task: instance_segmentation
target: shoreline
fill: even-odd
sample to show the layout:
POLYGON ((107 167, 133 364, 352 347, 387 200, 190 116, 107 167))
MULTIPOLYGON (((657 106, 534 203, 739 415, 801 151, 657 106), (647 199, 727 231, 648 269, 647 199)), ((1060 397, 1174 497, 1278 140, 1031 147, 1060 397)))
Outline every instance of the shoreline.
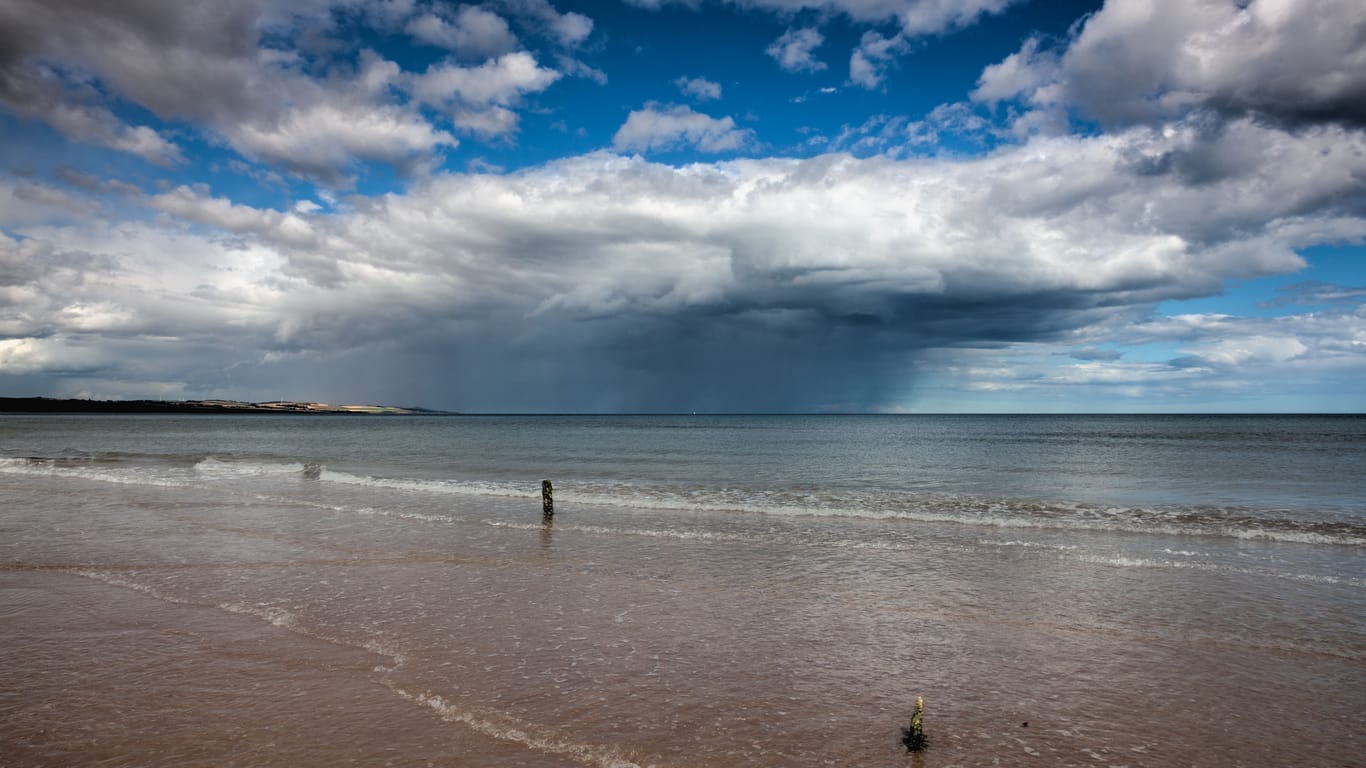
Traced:
POLYGON ((320 402, 290 401, 249 402, 226 400, 107 400, 59 399, 40 397, 0 397, 0 413, 162 413, 185 414, 301 414, 426 415, 443 415, 450 412, 413 407, 402 407, 375 405, 334 405, 320 402))
MULTIPOLYGON (((962 765, 1101 762, 1143 768, 1240 764, 1254 757, 1241 737, 1266 716, 1278 723, 1278 735, 1258 745, 1276 765, 1339 764, 1351 745, 1349 681, 1360 659, 1324 653, 1349 638, 1290 628, 1274 620, 1270 605, 1312 605, 1334 587, 1296 582, 1225 584, 1199 569, 1131 567, 1063 560, 1035 547, 965 556, 961 543, 921 535, 910 549, 830 549, 814 568, 780 537, 664 539, 620 534, 651 523, 630 515, 630 529, 587 508, 565 510, 582 521, 548 528, 490 527, 472 518, 523 515, 524 505, 475 504, 453 514, 449 497, 434 501, 449 517, 415 499, 370 515, 380 497, 345 499, 347 525, 291 504, 201 504, 233 486, 194 489, 117 485, 111 494, 61 493, 47 479, 13 488, 25 508, 80 517, 86 530, 51 534, 28 522, 31 545, 9 543, 0 596, 12 617, 2 655, 16 671, 2 688, 21 704, 3 720, 19 765, 131 763, 156 757, 206 766, 239 754, 264 767, 384 762, 551 766, 872 764, 917 763, 896 740, 916 695, 925 695, 931 760, 962 765), (1236 620, 1192 631, 1181 617, 1219 605, 1236 620), (1273 636, 1249 640, 1241 632, 1249 619, 1273 636), (164 510, 173 508, 181 525, 165 531, 164 510)), ((1350 626, 1351 606, 1341 603, 1337 630, 1350 626)))

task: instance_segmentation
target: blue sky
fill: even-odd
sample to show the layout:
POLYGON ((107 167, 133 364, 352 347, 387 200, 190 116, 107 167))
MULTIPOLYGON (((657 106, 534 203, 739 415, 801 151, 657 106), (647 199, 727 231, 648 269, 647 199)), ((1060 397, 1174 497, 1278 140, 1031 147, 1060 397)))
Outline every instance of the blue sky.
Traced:
POLYGON ((412 404, 474 412, 606 411, 988 412, 1363 411, 1366 398, 1366 53, 1358 42, 1366 11, 1350 0, 958 0, 640 0, 613 2, 362 0, 0 1, 0 395, 269 399, 412 404))

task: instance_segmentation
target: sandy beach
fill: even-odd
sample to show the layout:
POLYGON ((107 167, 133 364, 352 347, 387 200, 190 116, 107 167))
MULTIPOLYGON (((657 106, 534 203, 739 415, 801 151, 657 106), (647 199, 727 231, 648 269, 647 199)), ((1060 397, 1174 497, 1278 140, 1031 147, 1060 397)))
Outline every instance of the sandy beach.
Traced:
MULTIPOLYGON (((584 487, 561 483, 553 526, 544 527, 535 484, 518 493, 326 469, 309 479, 298 463, 226 457, 183 463, 112 455, 103 461, 8 462, 0 474, 0 665, 0 739, 5 766, 586 765, 590 766, 987 765, 1129 766, 1354 765, 1363 749, 1363 585, 1356 546, 1174 533, 746 512, 587 502, 584 487), (925 697, 929 750, 909 757, 898 741, 917 695, 925 697)), ((259 418, 243 417, 244 440, 271 440, 259 418)))

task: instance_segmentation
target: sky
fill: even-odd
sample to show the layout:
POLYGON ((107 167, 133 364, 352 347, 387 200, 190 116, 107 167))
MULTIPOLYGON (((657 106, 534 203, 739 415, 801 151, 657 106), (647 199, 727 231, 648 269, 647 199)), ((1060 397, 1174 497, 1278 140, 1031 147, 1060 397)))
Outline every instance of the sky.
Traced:
POLYGON ((0 396, 287 400, 422 406, 467 412, 1366 412, 1366 4, 1354 0, 501 0, 0 0, 0 396))

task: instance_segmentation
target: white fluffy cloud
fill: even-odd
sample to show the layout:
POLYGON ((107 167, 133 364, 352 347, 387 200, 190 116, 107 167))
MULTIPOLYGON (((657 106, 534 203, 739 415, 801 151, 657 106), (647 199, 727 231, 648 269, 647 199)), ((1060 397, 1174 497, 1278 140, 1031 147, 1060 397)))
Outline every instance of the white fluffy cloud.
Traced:
POLYGON ((416 39, 426 43, 446 48, 465 56, 496 56, 513 50, 518 43, 503 17, 479 7, 464 5, 453 12, 434 11, 413 17, 406 26, 406 31, 416 39))
POLYGON ((526 52, 513 52, 476 66, 469 67, 450 64, 433 66, 413 81, 413 91, 417 97, 429 103, 438 104, 453 102, 477 106, 493 104, 506 105, 515 103, 525 94, 541 91, 559 79, 560 74, 554 70, 541 67, 533 56, 526 52))
POLYGON ((334 184, 343 183, 342 173, 352 158, 381 161, 403 170, 441 146, 455 146, 457 142, 448 132, 435 130, 426 121, 406 110, 390 106, 358 105, 323 101, 314 105, 290 110, 269 123, 246 123, 226 129, 230 143, 246 156, 283 166, 301 174, 334 184))
POLYGON ((697 112, 686 106, 664 106, 652 103, 639 110, 632 111, 613 137, 613 148, 625 151, 662 151, 684 147, 692 147, 704 152, 724 152, 742 149, 754 140, 751 130, 737 128, 732 117, 716 118, 697 112))
POLYGON ((722 94, 722 87, 717 83, 702 77, 693 78, 681 77, 674 81, 675 85, 686 95, 700 101, 719 99, 722 94))
POLYGON ((412 78, 411 86, 414 96, 422 101, 449 111, 456 126, 485 138, 509 135, 517 129, 518 117, 510 108, 519 104, 524 96, 544 90, 561 77, 559 72, 539 65, 531 54, 520 51, 504 55, 476 66, 462 66, 450 63, 432 66, 423 74, 412 78))
POLYGON ((851 55, 850 64, 850 80, 854 83, 869 89, 875 88, 881 84, 885 78, 887 68, 892 65, 896 57, 906 52, 909 48, 909 44, 905 36, 900 34, 889 37, 885 37, 874 31, 868 31, 863 34, 859 45, 851 55))
POLYGON ((788 30, 766 49, 766 53, 777 61, 782 69, 793 72, 807 71, 812 72, 824 70, 828 65, 814 57, 814 51, 824 43, 824 36, 815 28, 800 28, 788 30))
POLYGON ((1040 108, 1076 108, 1088 117, 1116 126, 1173 119, 1194 109, 1207 109, 1231 115, 1250 114, 1288 123, 1337 121, 1366 126, 1366 48, 1360 39, 1364 12, 1356 0, 1253 0, 1244 4, 1215 0, 1110 0, 1083 24, 1062 52, 1042 48, 1038 40, 1027 41, 1020 51, 984 71, 974 98, 990 102, 1017 98, 1040 108))

